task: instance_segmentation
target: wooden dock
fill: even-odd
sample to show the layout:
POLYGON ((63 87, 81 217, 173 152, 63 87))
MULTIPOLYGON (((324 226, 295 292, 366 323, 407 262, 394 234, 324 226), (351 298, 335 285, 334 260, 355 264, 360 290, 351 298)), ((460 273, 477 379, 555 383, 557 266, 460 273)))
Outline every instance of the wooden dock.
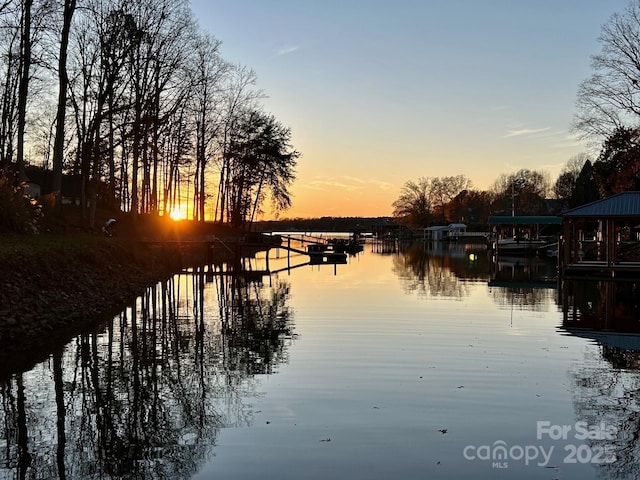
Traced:
POLYGON ((636 280, 640 280, 640 262, 626 262, 608 263, 605 261, 581 261, 562 266, 563 278, 572 279, 583 279, 588 277, 595 278, 607 279, 614 278, 636 280))
POLYGON ((281 241, 279 237, 259 234, 249 234, 232 237, 218 237, 214 235, 207 235, 199 237, 177 238, 141 238, 138 243, 149 246, 157 250, 159 258, 166 255, 178 258, 183 268, 196 265, 210 265, 224 263, 236 263, 241 262, 243 258, 252 258, 259 252, 267 251, 272 248, 278 247, 281 241))
POLYGON ((348 256, 346 252, 334 251, 335 245, 330 238, 315 235, 297 234, 287 235, 250 234, 245 237, 221 238, 210 236, 197 238, 141 239, 140 243, 147 245, 156 250, 158 258, 171 258, 178 263, 178 267, 184 270, 188 269, 205 268, 207 279, 211 280, 217 276, 238 275, 246 279, 261 280, 265 276, 283 271, 288 271, 306 265, 334 265, 334 274, 337 265, 346 264, 348 256), (269 253, 271 249, 287 251, 287 266, 271 271, 269 264, 269 253), (246 262, 256 257, 258 252, 265 252, 266 267, 255 270, 246 268, 246 262), (297 256, 307 257, 301 262, 292 262, 291 258, 297 256))
POLYGON ((329 238, 303 234, 293 234, 289 235, 280 235, 282 242, 277 248, 281 248, 294 253, 309 256, 309 263, 314 265, 325 264, 343 264, 347 263, 347 253, 335 251, 329 238), (291 245, 299 244, 300 248, 291 245))

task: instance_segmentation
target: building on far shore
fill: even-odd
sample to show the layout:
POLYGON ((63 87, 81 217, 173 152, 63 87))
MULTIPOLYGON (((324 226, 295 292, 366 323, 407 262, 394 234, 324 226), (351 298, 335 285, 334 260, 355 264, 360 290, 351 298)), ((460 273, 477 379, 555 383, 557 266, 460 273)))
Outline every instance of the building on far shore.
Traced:
POLYGON ((423 229, 423 237, 425 241, 447 241, 455 239, 465 234, 467 229, 466 225, 462 223, 452 223, 448 225, 439 225, 427 227, 423 229))
POLYGON ((423 240, 436 242, 445 241, 452 241, 479 242, 481 243, 486 241, 488 236, 488 232, 471 232, 467 231, 467 225, 463 223, 452 223, 448 225, 440 225, 423 228, 423 240))

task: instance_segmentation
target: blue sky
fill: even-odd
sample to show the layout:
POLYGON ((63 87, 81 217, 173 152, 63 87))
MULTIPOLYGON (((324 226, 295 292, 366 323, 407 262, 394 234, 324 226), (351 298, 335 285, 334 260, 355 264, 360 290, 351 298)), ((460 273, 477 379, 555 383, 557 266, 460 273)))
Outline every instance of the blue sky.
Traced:
POLYGON ((268 96, 264 108, 292 129, 294 146, 301 152, 292 209, 283 216, 361 215, 365 216, 388 215, 405 181, 425 176, 467 175, 476 188, 487 189, 501 173, 510 173, 522 168, 546 170, 554 181, 567 159, 588 149, 570 132, 578 84, 591 74, 590 56, 599 52, 598 35, 612 14, 625 10, 629 0, 368 0, 191 0, 192 9, 202 28, 221 40, 223 58, 255 69, 259 86, 268 96))

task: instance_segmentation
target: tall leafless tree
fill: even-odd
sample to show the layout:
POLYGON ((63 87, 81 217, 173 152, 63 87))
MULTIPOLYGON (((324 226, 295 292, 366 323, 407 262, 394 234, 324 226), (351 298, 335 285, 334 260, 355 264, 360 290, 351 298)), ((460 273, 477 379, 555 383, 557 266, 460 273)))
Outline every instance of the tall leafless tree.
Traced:
MULTIPOLYGON (((0 26, 5 34, 0 39, 0 168, 12 165, 24 172, 26 151, 35 151, 30 143, 37 133, 44 158, 53 157, 53 190, 61 195, 63 172, 74 173, 79 189, 79 201, 88 226, 93 227, 99 202, 107 208, 121 208, 132 213, 167 213, 170 205, 186 203, 179 196, 181 184, 187 183, 188 201, 193 201, 195 219, 204 220, 207 198, 215 197, 214 220, 228 221, 240 198, 251 199, 243 209, 242 218, 253 219, 261 210, 262 201, 271 196, 279 208, 289 204, 287 184, 293 178, 296 154, 291 150, 290 162, 268 164, 262 159, 256 179, 244 184, 249 190, 238 190, 232 179, 247 178, 247 165, 230 156, 231 141, 237 146, 241 135, 260 137, 264 131, 248 132, 247 112, 259 112, 262 92, 255 87, 257 75, 250 69, 230 64, 219 55, 219 40, 201 32, 190 11, 188 0, 5 0, 0 0, 0 26), (37 123, 31 107, 48 103, 55 107, 38 108, 37 123), (48 74, 38 75, 42 66, 50 68, 48 74), (48 43, 41 40, 46 27, 48 43)), ((290 139, 290 132, 273 120, 279 137, 290 139)))
POLYGON ((21 14, 20 57, 19 80, 17 110, 17 140, 16 167, 19 175, 24 176, 25 165, 24 162, 24 152, 27 102, 32 58, 32 33, 31 29, 33 0, 23 0, 21 3, 21 14))
POLYGON ((69 34, 72 20, 76 6, 76 0, 65 0, 63 8, 63 21, 60 39, 60 44, 58 62, 58 99, 56 119, 56 128, 53 152, 53 174, 51 191, 56 194, 56 203, 60 203, 61 197, 62 177, 64 153, 65 125, 68 81, 67 64, 67 52, 69 41, 69 34))
POLYGON ((5 169, 14 161, 14 152, 16 140, 17 107, 18 89, 20 78, 19 72, 20 58, 20 27, 18 7, 13 1, 5 1, 0 10, 0 25, 4 34, 0 38, 2 53, 1 63, 2 67, 1 78, 2 82, 0 136, 0 168, 5 169))
POLYGON ((196 167, 194 199, 194 219, 205 221, 206 179, 206 169, 210 161, 217 153, 216 148, 220 143, 215 141, 221 136, 224 126, 222 122, 222 102, 224 98, 224 77, 229 73, 230 65, 222 59, 219 53, 220 42, 209 35, 203 35, 196 45, 193 84, 193 105, 196 130, 196 167))
POLYGON ((640 122, 640 1, 633 0, 623 12, 612 15, 608 22, 603 25, 600 37, 601 52, 592 56, 592 75, 581 83, 578 90, 577 99, 578 112, 574 122, 575 129, 586 137, 601 141, 608 137, 621 127, 637 127, 640 122))
POLYGON ((214 218, 218 219, 221 223, 230 217, 231 184, 232 172, 231 158, 229 152, 229 147, 232 137, 238 126, 243 115, 252 108, 263 95, 261 91, 255 88, 257 78, 254 71, 245 67, 237 65, 232 68, 232 73, 226 89, 223 123, 223 129, 220 148, 221 152, 219 170, 218 193, 214 218))

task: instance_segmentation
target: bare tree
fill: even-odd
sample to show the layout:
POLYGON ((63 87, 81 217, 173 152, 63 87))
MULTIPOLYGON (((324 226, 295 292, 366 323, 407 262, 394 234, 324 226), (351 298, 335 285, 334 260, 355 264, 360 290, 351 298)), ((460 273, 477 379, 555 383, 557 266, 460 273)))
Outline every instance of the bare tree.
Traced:
POLYGON ((402 187, 399 198, 393 204, 394 210, 393 215, 398 219, 407 223, 411 226, 417 228, 428 226, 431 221, 432 202, 431 189, 431 178, 420 177, 417 182, 411 181, 407 181, 402 187))
POLYGON ((13 162, 16 137, 18 87, 20 80, 20 54, 19 49, 20 45, 19 10, 15 2, 7 1, 2 6, 0 13, 0 24, 3 34, 0 38, 0 45, 2 49, 1 63, 2 67, 2 94, 0 107, 2 113, 0 127, 0 168, 5 169, 13 162))
POLYGON ((224 126, 223 119, 222 103, 224 98, 224 88, 223 81, 231 66, 222 59, 219 53, 220 41, 208 35, 202 35, 196 44, 194 76, 193 105, 196 130, 196 168, 194 192, 194 219, 205 221, 206 179, 206 168, 210 160, 214 157, 216 148, 220 144, 215 142, 223 133, 224 126))
POLYGON ((465 175, 459 175, 455 176, 437 177, 432 179, 432 194, 435 202, 434 207, 438 209, 441 216, 440 220, 446 222, 446 205, 457 195, 462 191, 471 187, 471 182, 465 175))
MULTIPOLYGON (((76 25, 74 39, 74 75, 70 83, 70 98, 74 108, 76 128, 77 148, 76 172, 81 174, 81 202, 84 215, 90 227, 94 225, 99 184, 105 168, 104 158, 113 158, 113 138, 109 136, 110 142, 106 144, 104 131, 105 121, 109 120, 109 135, 113 134, 113 114, 116 91, 121 91, 127 79, 121 77, 121 71, 128 60, 135 31, 131 15, 126 12, 122 4, 93 1, 80 20, 76 25)), ((109 165, 111 183, 113 181, 115 166, 112 160, 109 165)), ((125 108, 119 104, 118 109, 125 108)))
POLYGON ((550 182, 550 177, 548 172, 525 169, 523 169, 511 174, 501 174, 492 186, 492 192, 494 196, 493 211, 509 211, 513 213, 517 211, 523 211, 528 214, 538 214, 545 213, 545 208, 544 201, 551 191, 550 182))
POLYGON ((19 175, 24 176, 24 139, 26 119, 26 112, 28 91, 32 58, 32 33, 31 29, 33 0, 23 0, 21 3, 21 13, 20 60, 17 112, 17 143, 16 166, 19 175))
POLYGON ((603 27, 599 39, 601 46, 601 53, 592 56, 592 64, 593 74, 579 85, 577 97, 578 112, 574 121, 574 127, 586 137, 601 139, 606 138, 619 128, 627 126, 636 127, 640 119, 640 1, 633 0, 623 13, 615 13, 603 27))
POLYGON ((228 82, 225 88, 226 93, 224 101, 223 128, 220 147, 221 155, 220 157, 218 191, 214 218, 218 219, 221 223, 230 216, 231 179, 233 174, 229 150, 229 146, 233 132, 237 127, 243 115, 254 107, 257 100, 263 96, 262 92, 254 87, 257 79, 254 71, 243 66, 235 65, 231 70, 228 82))
POLYGON ((2 90, 2 123, 0 135, 1 156, 0 163, 5 166, 13 162, 15 150, 15 168, 21 177, 25 179, 25 145, 27 137, 28 106, 33 94, 32 89, 35 72, 43 63, 42 37, 51 12, 49 0, 16 0, 0 2, 0 23, 3 33, 0 43, 4 48, 2 55, 4 63, 4 76, 2 90))
POLYGON ((160 164, 165 160, 161 158, 159 148, 161 137, 165 132, 170 119, 180 111, 183 105, 192 94, 193 87, 189 77, 189 65, 193 60, 189 53, 195 47, 198 38, 187 1, 160 2, 162 13, 158 19, 166 20, 164 25, 159 31, 157 36, 153 69, 153 87, 151 93, 151 105, 149 117, 149 123, 151 175, 146 182, 151 184, 148 189, 147 210, 157 214, 159 201, 158 194, 160 164))
POLYGON ((177 111, 186 96, 183 82, 188 78, 181 62, 188 58, 188 50, 193 44, 190 36, 193 32, 192 21, 186 0, 177 1, 165 0, 146 0, 131 7, 136 24, 137 45, 132 50, 129 64, 130 88, 132 111, 132 123, 131 210, 135 218, 139 211, 148 212, 157 210, 157 201, 158 160, 156 148, 159 138, 161 125, 166 123, 169 117, 177 111), (138 178, 140 167, 142 171, 141 191, 139 188, 138 178))
POLYGON ((471 182, 463 175, 436 177, 421 177, 417 182, 411 181, 406 182, 402 189, 399 197, 393 204, 395 217, 403 220, 413 227, 427 227, 432 221, 447 222, 446 213, 448 204, 461 192, 471 187, 471 182))
POLYGON ((171 144, 164 136, 176 132, 173 115, 184 116, 184 105, 190 90, 190 80, 185 69, 194 29, 192 18, 185 2, 170 2, 166 0, 149 0, 133 4, 119 0, 109 2, 94 0, 75 29, 75 74, 71 81, 71 101, 74 106, 78 140, 76 169, 81 172, 84 197, 82 206, 89 205, 86 217, 92 227, 99 198, 109 207, 122 206, 131 209, 135 216, 140 210, 157 212, 159 197, 158 190, 162 177, 163 156, 171 144), (142 169, 142 182, 138 180, 142 169))
POLYGON ((468 189, 464 189, 450 201, 447 206, 448 216, 451 220, 467 223, 482 224, 486 224, 489 215, 492 202, 492 195, 489 191, 484 191, 468 189))
POLYGON ((584 165, 589 158, 589 155, 585 153, 581 153, 570 158, 565 165, 556 180, 553 187, 553 192, 556 198, 561 200, 568 201, 571 197, 578 177, 584 165))
POLYGON ((56 119, 56 129, 53 153, 53 167, 52 192, 56 193, 56 203, 59 204, 61 197, 62 176, 64 152, 65 124, 67 93, 68 83, 67 64, 67 53, 71 24, 76 5, 76 0, 64 0, 63 22, 61 34, 58 62, 58 101, 56 119))
POLYGON ((290 203, 288 188, 299 153, 290 146, 290 132, 272 117, 261 113, 262 92, 256 88, 256 74, 248 68, 231 65, 219 56, 219 41, 199 31, 186 0, 0 0, 0 143, 0 169, 13 164, 24 173, 26 148, 34 134, 38 134, 39 151, 48 164, 49 154, 53 159, 53 192, 61 192, 63 173, 73 173, 78 183, 81 209, 88 226, 93 227, 99 202, 106 208, 123 208, 134 213, 163 213, 178 200, 182 181, 194 187, 187 201, 193 200, 196 219, 204 220, 207 197, 215 197, 214 220, 229 221, 232 217, 250 221, 261 212, 263 201, 271 197, 275 208, 286 208, 290 203), (38 75, 42 66, 49 68, 49 75, 38 75), (241 155, 237 149, 240 144, 247 150, 241 155))

